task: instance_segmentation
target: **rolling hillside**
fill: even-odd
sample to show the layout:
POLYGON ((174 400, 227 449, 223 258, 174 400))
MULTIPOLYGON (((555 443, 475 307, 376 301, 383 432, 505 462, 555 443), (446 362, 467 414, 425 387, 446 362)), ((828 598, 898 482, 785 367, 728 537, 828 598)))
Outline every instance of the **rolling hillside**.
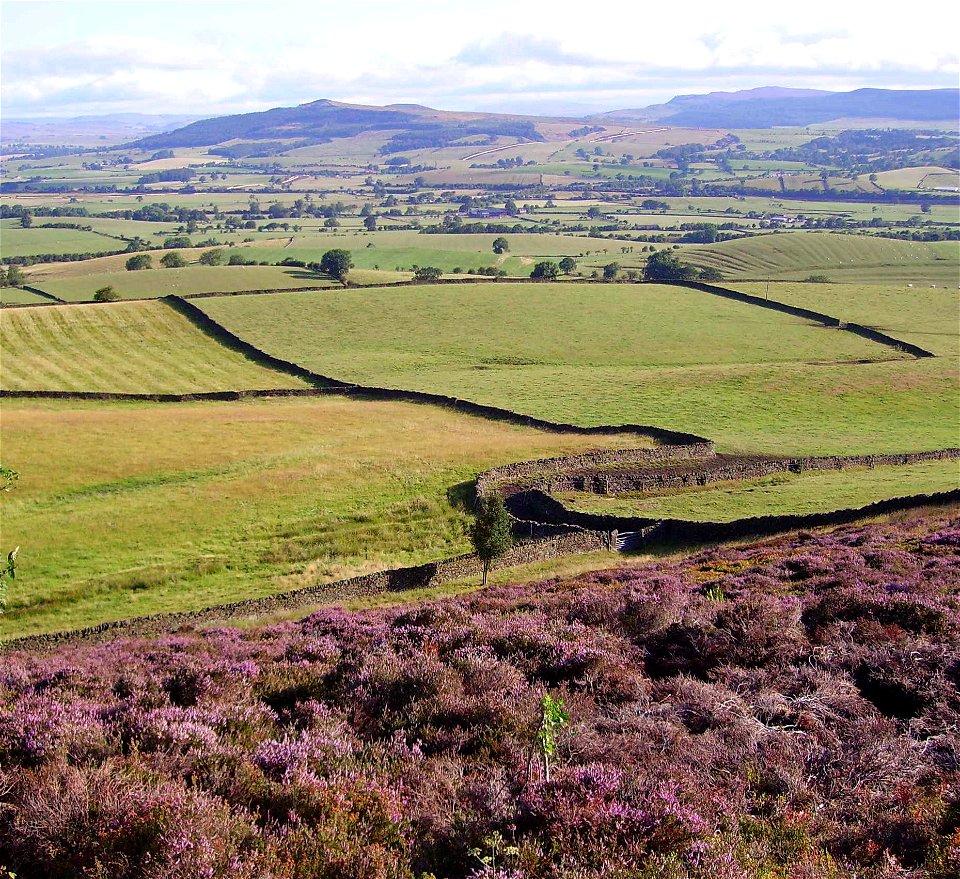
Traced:
POLYGON ((701 247, 691 247, 683 251, 683 260, 697 266, 718 268, 726 278, 762 278, 802 279, 812 274, 824 274, 835 280, 874 280, 889 281, 902 278, 911 281, 930 279, 956 285, 958 265, 955 243, 949 242, 921 243, 869 236, 813 232, 793 232, 733 240, 701 247))

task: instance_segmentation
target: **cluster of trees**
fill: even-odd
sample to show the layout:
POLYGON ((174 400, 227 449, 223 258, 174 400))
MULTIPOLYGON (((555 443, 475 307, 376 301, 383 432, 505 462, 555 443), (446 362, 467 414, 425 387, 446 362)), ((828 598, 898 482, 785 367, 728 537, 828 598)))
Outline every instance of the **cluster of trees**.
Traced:
POLYGON ((163 182, 187 182, 194 178, 196 174, 192 169, 186 168, 170 169, 152 173, 142 176, 137 182, 138 186, 163 182))
POLYGON ((0 287, 18 287, 23 285, 25 281, 25 276, 19 267, 15 265, 11 265, 6 267, 0 266, 0 287))
POLYGON ((644 272, 644 279, 648 281, 699 281, 714 282, 722 280, 723 276, 717 269, 710 267, 700 269, 683 263, 669 250, 658 250, 648 257, 644 272))

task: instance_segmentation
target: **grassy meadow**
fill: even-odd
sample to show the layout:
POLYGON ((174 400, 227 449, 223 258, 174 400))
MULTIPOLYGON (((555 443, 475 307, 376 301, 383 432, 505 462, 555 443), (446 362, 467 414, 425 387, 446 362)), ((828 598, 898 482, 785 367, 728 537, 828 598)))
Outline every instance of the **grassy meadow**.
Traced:
POLYGON ((567 454, 581 449, 639 444, 632 434, 596 437, 556 434, 483 420, 416 404, 360 402, 337 397, 270 399, 218 403, 154 404, 5 400, 0 425, 4 464, 21 473, 16 488, 1 497, 4 545, 21 545, 18 574, 6 614, 0 616, 0 637, 79 626, 140 614, 193 608, 270 593, 400 565, 420 563, 468 550, 464 486, 480 470, 512 461, 567 454))
POLYGON ((530 284, 385 289, 204 300, 197 302, 212 317, 260 348, 337 379, 450 394, 551 419, 586 424, 648 423, 716 438, 722 450, 797 454, 902 451, 957 445, 958 374, 954 362, 943 358, 918 361, 852 335, 773 312, 682 289, 649 285, 530 284))
POLYGON ((11 390, 98 391, 130 393, 183 393, 237 389, 264 389, 309 387, 303 380, 267 369, 211 339, 178 312, 162 302, 134 302, 13 309, 0 311, 0 342, 3 352, 0 387, 11 390))
POLYGON ((753 480, 715 484, 656 496, 621 495, 610 497, 575 492, 558 494, 558 498, 574 509, 587 512, 629 516, 675 518, 698 521, 727 521, 756 516, 812 513, 859 507, 887 498, 948 491, 960 488, 960 461, 946 460, 902 466, 836 471, 777 474, 753 480))
POLYGON ((781 282, 765 283, 731 282, 728 287, 763 298, 769 289, 770 299, 822 312, 846 321, 860 323, 926 349, 937 355, 955 357, 960 353, 960 291, 955 286, 899 283, 877 284, 850 284, 781 282))

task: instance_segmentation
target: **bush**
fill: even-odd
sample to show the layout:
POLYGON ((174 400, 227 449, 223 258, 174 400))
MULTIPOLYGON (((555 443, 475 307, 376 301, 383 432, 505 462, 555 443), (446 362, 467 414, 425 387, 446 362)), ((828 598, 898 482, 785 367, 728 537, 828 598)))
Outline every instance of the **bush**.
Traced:
POLYGON ((414 281, 423 282, 435 281, 441 278, 442 273, 441 269, 430 266, 423 267, 418 267, 414 273, 414 281))
POLYGON ((225 257, 224 250, 217 248, 215 249, 209 250, 200 255, 198 262, 202 265, 209 266, 214 266, 221 265, 224 261, 225 257))
POLYGON ((827 276, 823 274, 812 274, 803 279, 807 282, 818 283, 830 283, 831 279, 827 276))
POLYGON ((162 256, 159 263, 165 268, 181 268, 187 265, 186 261, 183 258, 178 252, 170 252, 162 256))
POLYGON ((556 280, 560 274, 560 269, 556 262, 548 261, 543 261, 536 264, 530 275, 531 279, 542 280, 556 280))
POLYGON ((125 266, 127 271, 134 271, 150 269, 153 267, 152 262, 152 257, 148 254, 137 254, 126 261, 125 266))
POLYGON ((120 300, 121 298, 112 286, 106 286, 96 290, 93 297, 93 301, 98 302, 111 302, 120 300))

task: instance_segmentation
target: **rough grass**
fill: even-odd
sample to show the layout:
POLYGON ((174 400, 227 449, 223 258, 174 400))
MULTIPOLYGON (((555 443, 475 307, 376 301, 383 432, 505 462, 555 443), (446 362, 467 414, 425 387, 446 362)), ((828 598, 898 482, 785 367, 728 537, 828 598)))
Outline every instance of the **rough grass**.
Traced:
POLYGON ((813 232, 793 232, 733 240, 717 244, 684 248, 683 260, 696 266, 717 268, 728 278, 775 279, 802 279, 812 274, 825 274, 837 281, 890 281, 894 280, 956 282, 959 268, 956 243, 950 242, 918 243, 870 236, 813 232))
POLYGON ((287 294, 199 301, 209 314, 258 346, 324 374, 353 381, 446 393, 551 419, 587 424, 648 423, 713 437, 727 450, 784 453, 841 453, 912 450, 957 444, 958 399, 956 367, 947 360, 855 363, 856 358, 898 356, 891 349, 777 313, 686 290, 637 285, 490 285, 463 287, 435 287, 353 291, 317 295, 287 294))
MULTIPOLYGON (((823 312, 845 321, 861 323, 941 355, 957 357, 960 340, 960 292, 953 286, 909 285, 905 282, 881 284, 838 284, 774 282, 769 285, 769 297, 774 300, 823 312)), ((762 297, 767 294, 766 283, 739 283, 728 285, 739 291, 762 297)))
POLYGON ((860 507, 887 498, 947 491, 960 488, 960 462, 954 460, 929 462, 899 467, 884 467, 828 472, 783 473, 741 482, 724 483, 654 497, 623 495, 608 498, 586 493, 566 493, 557 496, 574 509, 590 512, 629 516, 678 518, 699 521, 726 521, 755 516, 813 513, 860 507))
POLYGON ((0 386, 12 390, 101 391, 131 393, 182 393, 236 389, 261 389, 309 387, 303 380, 262 367, 206 336, 182 315, 160 302, 138 302, 4 310, 0 315, 0 341, 3 351, 0 386))
POLYGON ((7 613, 0 617, 1 635, 69 628, 144 613, 188 609, 276 592, 372 571, 446 557, 470 549, 463 530, 468 484, 481 469, 513 461, 567 454, 581 449, 639 444, 636 436, 587 437, 549 433, 468 417, 430 406, 352 401, 341 398, 289 398, 222 403, 153 404, 5 401, 0 424, 4 464, 21 473, 16 489, 1 496, 4 546, 21 545, 20 566, 7 613))

